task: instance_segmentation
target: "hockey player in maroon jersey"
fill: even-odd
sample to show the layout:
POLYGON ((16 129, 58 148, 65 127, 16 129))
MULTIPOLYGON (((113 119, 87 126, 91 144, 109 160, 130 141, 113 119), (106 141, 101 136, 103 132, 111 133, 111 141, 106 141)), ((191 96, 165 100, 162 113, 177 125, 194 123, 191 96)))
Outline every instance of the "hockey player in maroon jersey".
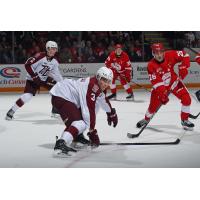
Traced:
POLYGON ((95 127, 96 123, 96 117, 97 111, 100 107, 106 112, 107 116, 108 125, 112 125, 116 127, 118 123, 118 118, 115 109, 111 105, 109 101, 105 95, 105 91, 112 81, 113 75, 112 71, 106 67, 101 67, 97 72, 95 77, 82 78, 77 80, 67 79, 62 80, 64 81, 59 82, 49 91, 52 96, 52 105, 57 108, 66 127, 62 134, 61 139, 57 140, 54 149, 56 155, 68 154, 76 151, 71 147, 72 141, 76 140, 87 128, 89 130, 88 135, 90 140, 91 146, 96 147, 100 146, 100 141, 95 127))
POLYGON ((108 96, 109 99, 116 99, 116 92, 117 92, 115 83, 117 79, 119 80, 128 94, 129 95, 125 98, 128 100, 134 99, 134 97, 132 89, 130 86, 131 77, 132 73, 131 63, 127 54, 127 53, 122 50, 122 46, 120 44, 116 44, 114 52, 113 50, 108 57, 105 62, 105 65, 113 71, 113 80, 111 86, 110 86, 112 95, 108 96))
POLYGON ((177 97, 181 102, 182 106, 181 111, 181 123, 184 129, 193 130, 194 124, 188 120, 190 112, 191 99, 187 89, 182 81, 186 77, 188 73, 188 69, 190 66, 190 59, 188 54, 183 51, 179 51, 173 50, 165 51, 162 43, 156 43, 152 45, 152 53, 154 57, 149 62, 147 68, 149 76, 150 81, 153 87, 151 94, 150 102, 147 112, 146 110, 145 118, 138 122, 136 126, 139 128, 146 124, 151 118, 161 104, 165 105, 169 102, 168 95, 169 91, 173 83, 177 83, 174 89, 170 92, 177 97), (177 75, 174 70, 174 64, 180 63, 178 66, 179 73, 177 75))
MULTIPOLYGON (((195 58, 195 60, 200 66, 200 54, 199 52, 195 58)), ((195 92, 195 94, 199 102, 200 102, 200 90, 199 90, 195 92)))
MULTIPOLYGON (((7 113, 6 115, 6 119, 9 120, 13 119, 13 116, 16 111, 26 103, 31 100, 32 97, 36 95, 36 93, 40 88, 42 86, 49 90, 56 84, 56 82, 63 80, 58 68, 59 64, 57 60, 55 59, 55 55, 58 50, 58 47, 56 42, 52 41, 48 41, 46 44, 46 52, 37 53, 34 57, 31 57, 26 61, 25 66, 27 72, 26 83, 24 91, 24 94, 22 95, 21 96, 7 113)), ((52 109, 52 112, 56 112, 55 109, 52 109)))

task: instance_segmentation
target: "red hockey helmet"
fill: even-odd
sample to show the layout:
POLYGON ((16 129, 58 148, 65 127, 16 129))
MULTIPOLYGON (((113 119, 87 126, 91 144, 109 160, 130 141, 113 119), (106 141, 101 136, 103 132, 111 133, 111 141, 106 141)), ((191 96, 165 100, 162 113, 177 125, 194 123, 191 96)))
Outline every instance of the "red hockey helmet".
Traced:
POLYGON ((159 51, 164 51, 165 50, 163 44, 161 43, 155 43, 151 45, 152 51, 153 53, 159 51))
POLYGON ((122 45, 120 44, 116 44, 115 47, 115 49, 120 48, 122 49, 122 45))

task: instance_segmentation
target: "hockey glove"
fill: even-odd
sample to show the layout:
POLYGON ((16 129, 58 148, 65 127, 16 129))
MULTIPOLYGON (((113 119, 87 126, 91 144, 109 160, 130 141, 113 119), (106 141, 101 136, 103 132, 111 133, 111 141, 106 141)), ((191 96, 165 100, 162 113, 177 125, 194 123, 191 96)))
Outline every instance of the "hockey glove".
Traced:
POLYGON ((41 82, 40 78, 39 78, 38 74, 34 74, 36 75, 32 77, 33 81, 36 86, 40 86, 41 82))
POLYGON ((188 69, 187 66, 185 66, 179 65, 179 76, 182 80, 186 77, 188 73, 188 69))
POLYGON ((108 125, 111 126, 113 122, 113 127, 116 127, 118 123, 118 116, 117 116, 115 108, 112 108, 110 113, 107 113, 107 117, 108 125))
POLYGON ((164 103, 164 105, 168 103, 169 99, 168 96, 168 92, 165 86, 163 85, 162 85, 157 88, 156 89, 157 94, 158 98, 163 105, 164 103))
POLYGON ((199 56, 195 59, 196 61, 200 66, 200 56, 199 56))
POLYGON ((88 136, 91 144, 91 146, 96 147, 98 147, 100 145, 100 141, 99 137, 97 133, 97 130, 95 129, 87 133, 88 136))
POLYGON ((56 82, 53 78, 49 77, 48 77, 46 81, 45 81, 47 85, 52 86, 53 87, 56 83, 56 82))

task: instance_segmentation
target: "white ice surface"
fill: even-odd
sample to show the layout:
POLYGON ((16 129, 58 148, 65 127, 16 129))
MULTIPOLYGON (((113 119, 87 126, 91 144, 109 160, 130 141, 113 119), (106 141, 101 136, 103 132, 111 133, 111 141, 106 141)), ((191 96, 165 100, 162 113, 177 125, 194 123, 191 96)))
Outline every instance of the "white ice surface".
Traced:
MULTIPOLYGON (((116 108, 119 120, 118 126, 115 128, 107 126, 106 114, 101 110, 98 114, 96 127, 99 135, 102 142, 149 142, 172 141, 184 134, 180 144, 169 146, 102 146, 94 150, 84 150, 77 153, 71 157, 65 158, 57 158, 53 157, 53 150, 56 135, 60 136, 65 127, 60 119, 54 119, 50 117, 51 106, 50 101, 50 96, 47 94, 40 94, 36 96, 22 108, 17 111, 13 121, 7 121, 4 119, 7 112, 21 94, 0 94, 0 167, 49 167, 53 168, 58 167, 94 167, 127 167, 131 168, 135 167, 139 168, 146 167, 200 167, 200 119, 192 120, 195 124, 195 129, 191 132, 183 130, 180 123, 180 110, 181 106, 179 102, 174 96, 170 96, 170 102, 165 106, 163 106, 150 123, 147 129, 143 132, 139 138, 135 139, 127 139, 127 132, 137 133, 139 130, 134 126, 138 121, 143 118, 148 106, 150 96, 148 92, 136 91, 135 98, 139 102, 123 102, 111 101, 112 105, 116 108)), ((200 111, 200 104, 192 97, 191 113, 196 114, 200 111)), ((127 94, 119 93, 117 98, 124 98, 127 94)))

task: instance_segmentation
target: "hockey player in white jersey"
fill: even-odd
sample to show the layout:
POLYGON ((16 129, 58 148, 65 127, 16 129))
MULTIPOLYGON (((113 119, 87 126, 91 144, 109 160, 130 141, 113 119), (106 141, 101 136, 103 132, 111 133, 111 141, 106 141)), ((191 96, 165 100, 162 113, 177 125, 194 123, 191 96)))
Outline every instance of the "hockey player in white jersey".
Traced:
POLYGON ((82 78, 77 80, 66 79, 58 83, 49 91, 52 96, 52 105, 57 108, 64 123, 65 123, 66 127, 62 134, 61 139, 57 140, 54 149, 56 154, 68 154, 72 151, 77 151, 70 147, 72 141, 77 139, 86 129, 89 129, 88 135, 90 142, 91 146, 98 147, 100 143, 99 137, 95 128, 96 121, 97 107, 99 106, 106 112, 107 116, 108 125, 112 125, 116 127, 118 123, 118 118, 115 109, 111 105, 105 94, 108 87, 112 81, 113 75, 112 71, 106 67, 101 67, 97 72, 95 77, 82 78))
POLYGON ((58 68, 59 64, 55 57, 56 52, 58 51, 58 47, 56 42, 52 41, 48 41, 46 44, 46 52, 42 52, 38 53, 33 57, 31 57, 26 61, 25 66, 27 72, 26 83, 24 91, 24 93, 15 103, 12 107, 7 113, 6 115, 6 119, 9 120, 13 119, 13 116, 16 111, 26 103, 31 100, 32 97, 36 95, 36 93, 40 88, 41 86, 44 87, 49 90, 58 82, 62 80, 63 80, 58 68))

